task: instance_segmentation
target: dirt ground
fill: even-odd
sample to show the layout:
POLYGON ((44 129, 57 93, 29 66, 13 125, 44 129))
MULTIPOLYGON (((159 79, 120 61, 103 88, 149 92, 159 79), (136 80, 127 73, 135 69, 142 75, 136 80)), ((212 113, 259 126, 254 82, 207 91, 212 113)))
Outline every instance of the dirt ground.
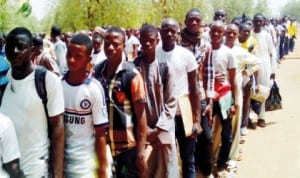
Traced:
POLYGON ((238 169, 236 177, 239 178, 300 178, 300 109, 299 105, 300 97, 300 40, 297 40, 294 52, 287 56, 286 60, 283 60, 279 66, 276 76, 276 80, 280 88, 280 92, 283 100, 283 109, 281 110, 271 112, 267 112, 266 117, 267 123, 267 127, 263 128, 256 127, 258 128, 255 130, 249 130, 249 134, 246 137, 246 143, 241 146, 243 153, 243 160, 238 162, 238 169))

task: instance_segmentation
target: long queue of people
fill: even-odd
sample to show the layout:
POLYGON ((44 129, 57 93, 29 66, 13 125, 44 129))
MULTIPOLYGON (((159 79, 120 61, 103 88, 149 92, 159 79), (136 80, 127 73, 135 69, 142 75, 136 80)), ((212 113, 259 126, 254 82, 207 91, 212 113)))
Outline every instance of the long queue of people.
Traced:
POLYGON ((260 87, 269 87, 271 80, 275 80, 276 69, 285 56, 293 50, 297 32, 295 19, 285 16, 282 20, 274 19, 270 20, 261 14, 256 14, 252 19, 244 15, 233 19, 231 23, 225 24, 226 11, 222 9, 215 11, 212 24, 204 28, 202 24, 202 15, 199 9, 193 7, 186 14, 183 26, 171 18, 163 19, 159 28, 149 24, 143 24, 136 33, 129 29, 111 26, 106 29, 98 27, 92 32, 62 33, 58 26, 51 27, 51 41, 47 40, 44 33, 32 34, 26 27, 17 27, 10 31, 5 38, 5 46, 1 39, 0 118, 0 138, 1 150, 0 177, 23 177, 34 178, 51 177, 82 178, 105 177, 130 178, 138 177, 145 178, 158 178, 233 177, 237 167, 236 161, 242 160, 240 145, 246 142, 247 128, 255 129, 256 125, 251 117, 251 112, 257 113, 257 126, 267 127, 267 119, 265 115, 265 100, 255 100, 252 96, 260 91, 260 87), (42 78, 37 66, 44 66, 47 70, 42 78), (46 97, 40 96, 44 92, 46 97))

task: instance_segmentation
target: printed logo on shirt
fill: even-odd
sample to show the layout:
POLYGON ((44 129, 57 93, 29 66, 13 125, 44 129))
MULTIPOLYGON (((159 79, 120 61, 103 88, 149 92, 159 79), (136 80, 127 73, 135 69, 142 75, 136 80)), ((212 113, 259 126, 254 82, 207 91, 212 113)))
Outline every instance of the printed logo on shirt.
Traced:
POLYGON ((92 114, 92 112, 90 111, 84 111, 80 110, 82 111, 71 109, 65 108, 64 117, 64 123, 67 124, 76 124, 81 125, 85 124, 86 118, 88 116, 92 114))
POLYGON ((64 114, 64 123, 67 124, 78 124, 82 125, 85 124, 85 117, 73 115, 64 114))
POLYGON ((87 99, 83 99, 80 103, 80 107, 83 109, 87 109, 90 108, 91 104, 91 102, 87 99))

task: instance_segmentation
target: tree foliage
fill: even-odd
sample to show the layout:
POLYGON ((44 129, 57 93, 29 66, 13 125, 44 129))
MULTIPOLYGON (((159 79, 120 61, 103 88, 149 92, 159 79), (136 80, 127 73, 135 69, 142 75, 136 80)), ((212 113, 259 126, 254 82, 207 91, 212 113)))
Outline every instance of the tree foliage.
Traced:
POLYGON ((37 18, 31 14, 31 10, 27 11, 29 10, 27 9, 24 15, 20 9, 22 6, 22 4, 7 3, 10 1, 4 0, 0 0, 1 5, 0 10, 1 8, 0 15, 0 31, 2 31, 6 32, 16 27, 21 26, 27 27, 29 29, 33 32, 38 32, 41 27, 41 26, 37 18))
MULTIPOLYGON (((162 19, 166 17, 171 17, 182 23, 184 22, 185 15, 188 10, 193 7, 199 8, 202 13, 204 23, 208 23, 212 21, 213 12, 217 9, 222 8, 227 11, 227 20, 230 21, 233 17, 240 16, 244 13, 248 16, 252 17, 256 12, 264 13, 268 12, 267 5, 266 6, 267 0, 192 0, 50 0, 46 3, 55 2, 49 9, 51 9, 47 16, 40 21, 35 18, 32 14, 25 18, 15 12, 18 10, 12 5, 7 5, 7 0, 0 0, 1 9, 0 14, 0 30, 6 30, 16 26, 23 25, 35 31, 43 31, 48 32, 52 25, 56 24, 62 27, 63 31, 69 31, 90 30, 97 26, 106 26, 111 25, 120 26, 125 28, 130 27, 135 28, 139 27, 144 23, 150 23, 155 25, 159 25, 162 19), (9 16, 9 20, 5 18, 9 16)), ((15 2, 18 0, 9 0, 15 2)))
POLYGON ((298 0, 296 1, 292 1, 285 5, 281 10, 281 12, 282 16, 286 15, 290 15, 288 16, 293 17, 297 19, 298 21, 300 18, 300 13, 299 9, 300 5, 300 1, 298 0))
POLYGON ((3 31, 4 31, 4 21, 6 17, 6 11, 5 13, 6 5, 6 0, 0 0, 0 32, 3 31))

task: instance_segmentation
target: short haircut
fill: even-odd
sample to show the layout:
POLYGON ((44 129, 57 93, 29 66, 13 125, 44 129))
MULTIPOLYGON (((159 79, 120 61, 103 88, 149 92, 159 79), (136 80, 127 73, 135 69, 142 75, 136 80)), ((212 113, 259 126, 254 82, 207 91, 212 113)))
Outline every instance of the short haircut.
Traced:
POLYGON ((158 31, 156 27, 150 24, 144 24, 140 29, 140 34, 145 33, 153 33, 157 36, 155 37, 158 37, 158 31))
POLYGON ((90 55, 92 51, 93 47, 93 45, 92 40, 86 35, 81 33, 77 33, 79 34, 74 35, 70 41, 70 43, 80 45, 84 45, 86 48, 87 54, 90 55))
POLYGON ((56 36, 60 36, 61 34, 61 28, 59 26, 55 25, 53 27, 52 25, 51 31, 51 35, 56 36))
POLYGON ((111 26, 113 27, 111 27, 106 31, 106 35, 110 33, 115 33, 113 32, 121 34, 123 39, 124 44, 125 43, 126 37, 125 38, 126 35, 124 31, 125 30, 123 30, 119 27, 111 26))
POLYGON ((226 30, 231 29, 237 31, 235 32, 239 32, 239 26, 233 23, 231 23, 226 26, 226 30))
POLYGON ((166 18, 162 20, 160 28, 161 27, 165 26, 163 25, 168 25, 175 26, 177 30, 178 28, 179 30, 179 25, 177 21, 175 19, 171 18, 166 18))
POLYGON ((241 25, 240 23, 239 30, 242 30, 246 28, 251 28, 249 24, 247 23, 242 23, 241 25))
POLYGON ((222 27, 225 31, 225 23, 223 21, 217 20, 212 22, 210 27, 212 28, 213 26, 217 26, 222 27))
POLYGON ((29 40, 29 45, 33 45, 32 44, 33 37, 32 34, 27 28, 23 27, 18 27, 14 28, 12 31, 11 30, 8 34, 6 38, 6 44, 8 45, 14 40, 17 35, 23 34, 27 36, 29 40))
POLYGON ((258 13, 254 15, 253 20, 255 20, 259 17, 262 17, 264 21, 265 16, 264 18, 263 14, 259 13, 258 13))
POLYGON ((242 22, 242 17, 234 17, 231 21, 231 23, 233 23, 239 26, 242 22))
POLYGON ((201 18, 202 18, 201 15, 202 17, 200 10, 197 8, 191 8, 186 14, 185 19, 189 19, 188 18, 190 14, 196 12, 194 13, 199 13, 201 18))
POLYGON ((37 35, 33 35, 33 45, 36 46, 43 46, 43 40, 41 36, 37 35))
POLYGON ((94 33, 92 36, 93 39, 101 39, 99 40, 103 41, 103 36, 99 33, 94 33))

